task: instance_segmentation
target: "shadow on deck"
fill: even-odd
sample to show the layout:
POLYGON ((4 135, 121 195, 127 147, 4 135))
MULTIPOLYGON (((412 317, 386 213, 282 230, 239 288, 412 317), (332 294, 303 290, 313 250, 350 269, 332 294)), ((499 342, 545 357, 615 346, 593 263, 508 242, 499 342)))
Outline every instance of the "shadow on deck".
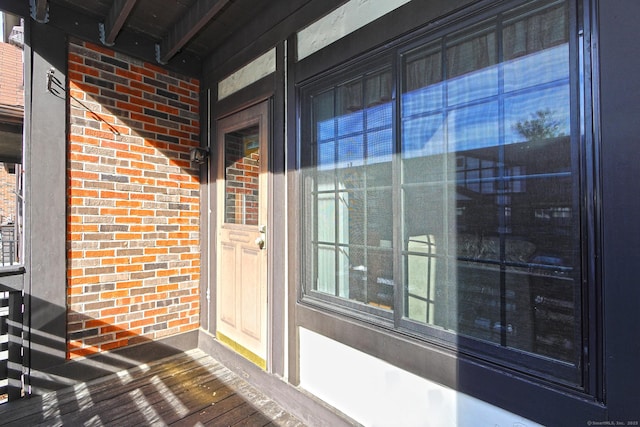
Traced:
POLYGON ((118 372, 110 375, 45 394, 11 402, 0 407, 0 425, 44 426, 136 426, 147 425, 162 426, 166 425, 179 426, 301 426, 305 425, 243 379, 200 350, 191 350, 184 353, 118 372))

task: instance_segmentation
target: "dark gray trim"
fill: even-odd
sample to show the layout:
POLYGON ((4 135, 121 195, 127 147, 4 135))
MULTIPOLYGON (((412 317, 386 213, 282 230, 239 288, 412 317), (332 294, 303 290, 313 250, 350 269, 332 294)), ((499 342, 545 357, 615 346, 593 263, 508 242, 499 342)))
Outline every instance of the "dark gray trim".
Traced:
POLYGON ((598 41, 595 2, 584 2, 581 12, 583 18, 583 42, 580 53, 584 61, 584 83, 581 89, 584 94, 584 104, 593 107, 585 109, 583 119, 586 127, 590 127, 593 132, 585 132, 584 148, 586 152, 584 163, 585 170, 592 170, 593 174, 587 174, 583 187, 587 194, 597 195, 586 200, 585 224, 595 225, 583 232, 590 243, 588 252, 583 255, 586 276, 595 286, 590 286, 583 299, 583 313, 588 313, 584 337, 588 351, 586 359, 591 365, 585 383, 591 386, 589 392, 601 402, 605 402, 604 373, 603 309, 602 272, 602 217, 601 200, 602 188, 600 180, 601 173, 600 158, 600 133, 599 102, 598 41))
POLYGON ((127 18, 135 5, 137 0, 115 0, 110 9, 104 23, 100 23, 100 36, 102 43, 109 46, 113 45, 127 18))
POLYGON ((286 216, 282 214, 286 208, 286 197, 287 193, 285 171, 285 130, 284 67, 284 46, 281 42, 276 48, 275 92, 273 96, 270 115, 271 139, 269 154, 269 184, 270 192, 269 205, 270 237, 268 241, 271 258, 270 268, 271 274, 271 295, 270 302, 271 338, 270 342, 271 350, 271 358, 270 362, 271 372, 279 376, 284 376, 284 370, 286 341, 285 326, 286 300, 286 275, 287 271, 286 258, 286 239, 287 231, 286 216))
POLYGON ((198 347, 199 330, 193 330, 184 333, 157 340, 129 346, 88 357, 68 361, 62 365, 55 366, 38 372, 36 380, 38 387, 34 388, 34 394, 42 394, 43 392, 55 390, 71 385, 102 377, 115 372, 128 369, 147 363, 187 351, 198 347))
POLYGON ((640 181, 638 177, 640 154, 638 147, 638 118, 640 114, 640 81, 637 77, 640 67, 640 58, 635 41, 637 37, 637 18, 640 14, 640 2, 625 0, 599 0, 596 4, 599 11, 598 21, 599 43, 598 48, 600 89, 599 93, 600 121, 596 120, 596 126, 600 123, 600 148, 602 195, 601 203, 603 224, 602 257, 603 266, 605 375, 606 398, 612 420, 640 420, 637 384, 640 384, 640 364, 637 356, 640 352, 640 311, 637 306, 640 296, 640 289, 637 285, 638 267, 640 263, 640 230, 635 213, 640 211, 640 181))
POLYGON ((29 9, 29 2, 22 0, 6 0, 2 2, 0 10, 6 12, 16 15, 20 16, 26 19, 29 17, 30 10, 29 9))
POLYGON ((164 36, 160 44, 156 59, 163 64, 167 63, 173 57, 211 20, 228 4, 230 0, 196 0, 195 4, 180 17, 166 36, 164 36))
POLYGON ((209 266, 207 290, 208 292, 208 319, 207 331, 214 334, 217 329, 216 311, 217 297, 215 290, 217 274, 216 254, 217 240, 217 193, 216 178, 219 174, 217 155, 215 150, 216 144, 217 126, 215 110, 217 95, 217 85, 207 88, 210 94, 206 114, 209 119, 208 130, 210 139, 211 151, 209 158, 208 197, 208 209, 211 210, 207 213, 209 228, 208 232, 209 240, 208 265, 209 266))
POLYGON ((209 328, 209 321, 210 309, 208 300, 210 280, 209 261, 212 252, 209 243, 214 237, 210 235, 209 224, 209 215, 210 201, 209 192, 210 178, 209 176, 212 159, 211 151, 209 146, 210 136, 210 117, 209 98, 210 90, 200 88, 200 105, 207 108, 201 108, 200 121, 200 146, 210 150, 207 162, 201 165, 199 173, 200 179, 199 183, 200 205, 200 247, 201 251, 200 258, 200 326, 206 330, 209 328))
POLYGON ((321 70, 333 67, 378 46, 383 46, 417 28, 422 27, 422 31, 428 31, 432 25, 442 26, 442 21, 454 22, 457 17, 455 12, 462 11, 466 17, 469 13, 469 5, 475 3, 478 9, 478 3, 488 3, 471 0, 413 0, 387 14, 370 24, 361 28, 302 60, 297 63, 297 82, 308 78, 321 70))
POLYGON ((298 287, 301 282, 299 263, 299 254, 301 253, 300 238, 301 233, 299 213, 300 196, 297 167, 298 161, 297 138, 297 125, 298 110, 295 80, 295 68, 296 36, 292 35, 287 40, 287 64, 288 74, 286 83, 287 87, 287 108, 285 120, 288 124, 287 133, 286 158, 287 184, 288 191, 287 200, 288 231, 287 236, 288 252, 287 263, 289 267, 287 300, 289 312, 287 337, 288 341, 288 373, 289 381, 295 385, 299 385, 299 344, 296 309, 298 298, 298 287))
MULTIPOLYGON (((272 73, 221 100, 214 102, 215 106, 214 108, 216 120, 224 117, 246 108, 260 101, 271 97, 274 93, 276 85, 276 74, 272 73)), ((217 84, 213 85, 217 88, 217 84)))
POLYGON ((210 335, 201 330, 198 343, 198 347, 232 371, 246 380, 280 405, 287 411, 301 420, 307 425, 314 426, 355 426, 360 425, 340 412, 300 389, 294 387, 276 376, 269 374, 220 343, 210 335))
POLYGON ((325 0, 321 1, 301 0, 273 0, 271 6, 248 25, 240 31, 235 32, 224 44, 203 61, 203 77, 209 82, 214 82, 227 75, 251 60, 284 40, 296 31, 345 2, 345 0, 325 0))
POLYGON ((24 156, 26 178, 25 183, 25 293, 25 304, 26 322, 29 329, 29 366, 32 373, 64 363, 66 354, 66 318, 67 314, 66 293, 66 195, 66 116, 67 108, 65 95, 46 91, 46 76, 52 69, 55 77, 63 86, 66 82, 67 56, 67 40, 64 33, 49 25, 33 24, 29 33, 30 38, 31 54, 26 60, 25 86, 28 90, 25 105, 26 146, 24 156))

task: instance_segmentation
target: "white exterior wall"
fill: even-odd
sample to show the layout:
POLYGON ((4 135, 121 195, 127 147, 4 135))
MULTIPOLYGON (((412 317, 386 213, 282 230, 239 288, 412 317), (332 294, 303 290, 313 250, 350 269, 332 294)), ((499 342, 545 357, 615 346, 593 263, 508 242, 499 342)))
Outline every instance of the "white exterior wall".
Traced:
POLYGON ((365 426, 378 427, 458 426, 463 427, 532 427, 538 424, 477 399, 404 371, 388 363, 308 330, 300 328, 300 387, 321 399, 365 426))

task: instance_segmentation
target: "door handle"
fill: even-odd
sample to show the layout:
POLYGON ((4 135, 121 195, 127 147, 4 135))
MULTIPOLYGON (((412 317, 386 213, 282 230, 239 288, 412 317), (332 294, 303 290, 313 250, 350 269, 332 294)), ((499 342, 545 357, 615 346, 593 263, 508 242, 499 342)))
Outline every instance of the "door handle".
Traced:
POLYGON ((255 243, 260 249, 264 249, 266 238, 266 230, 267 226, 265 225, 260 225, 258 229, 261 234, 260 235, 260 236, 255 239, 255 243))

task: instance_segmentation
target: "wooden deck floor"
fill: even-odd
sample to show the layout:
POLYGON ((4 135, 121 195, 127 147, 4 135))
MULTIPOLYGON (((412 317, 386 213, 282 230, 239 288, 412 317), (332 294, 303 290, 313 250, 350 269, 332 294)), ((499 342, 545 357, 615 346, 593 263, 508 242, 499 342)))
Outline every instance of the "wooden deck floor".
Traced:
POLYGON ((44 395, 13 402, 0 406, 0 425, 42 426, 166 426, 304 426, 301 422, 235 374, 200 350, 192 350, 183 354, 131 369, 44 395))

